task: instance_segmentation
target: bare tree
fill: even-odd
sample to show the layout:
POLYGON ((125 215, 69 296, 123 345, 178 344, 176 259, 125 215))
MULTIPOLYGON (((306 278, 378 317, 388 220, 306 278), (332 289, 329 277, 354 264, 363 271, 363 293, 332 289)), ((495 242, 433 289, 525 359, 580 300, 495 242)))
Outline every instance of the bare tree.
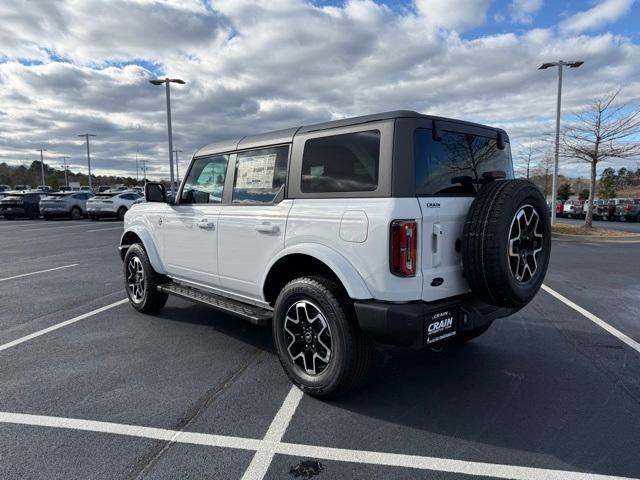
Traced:
POLYGON ((525 178, 528 180, 531 176, 531 170, 532 162, 534 162, 534 153, 535 153, 531 139, 530 139, 527 147, 518 154, 519 160, 517 163, 517 168, 525 171, 525 178))
POLYGON ((588 204, 584 226, 586 228, 592 228, 592 208, 595 192, 597 164, 603 161, 617 159, 628 159, 640 155, 640 142, 635 141, 632 137, 640 132, 640 106, 616 101, 619 90, 594 101, 590 108, 584 112, 577 115, 577 121, 566 129, 563 136, 562 149, 562 156, 575 159, 590 163, 591 171, 588 204))

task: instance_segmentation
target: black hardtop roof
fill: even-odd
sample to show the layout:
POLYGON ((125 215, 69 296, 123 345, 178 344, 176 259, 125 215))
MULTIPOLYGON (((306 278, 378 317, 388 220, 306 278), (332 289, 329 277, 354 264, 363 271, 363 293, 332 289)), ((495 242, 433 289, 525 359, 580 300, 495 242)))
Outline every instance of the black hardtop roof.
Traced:
POLYGON ((460 124, 499 131, 506 135, 503 129, 461 120, 424 114, 407 110, 399 110, 342 119, 270 132, 224 140, 207 145, 196 152, 194 156, 201 156, 263 146, 292 142, 294 136, 299 133, 305 133, 380 121, 402 118, 409 118, 426 119, 460 124))

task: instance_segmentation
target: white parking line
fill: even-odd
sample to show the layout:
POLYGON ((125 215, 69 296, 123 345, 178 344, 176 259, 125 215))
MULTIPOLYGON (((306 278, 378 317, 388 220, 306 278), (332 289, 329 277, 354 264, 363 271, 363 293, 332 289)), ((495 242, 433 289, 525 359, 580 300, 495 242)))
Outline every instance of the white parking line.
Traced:
POLYGON ((280 442, 298 406, 303 395, 302 391, 293 385, 271 424, 262 442, 260 447, 256 452, 249 466, 243 475, 242 480, 262 480, 266 474, 276 452, 276 447, 280 442))
POLYGON ((639 343, 590 312, 576 304, 548 286, 543 283, 542 289, 579 313, 617 338, 621 341, 640 353, 640 343, 639 343))
MULTIPOLYGON (((640 480, 626 477, 570 471, 489 463, 432 457, 334 448, 300 444, 284 443, 279 441, 290 420, 289 415, 299 401, 301 393, 295 394, 289 393, 283 407, 288 407, 284 414, 282 408, 263 440, 239 437, 189 432, 107 422, 6 412, 0 412, 0 423, 35 426, 111 434, 159 440, 169 442, 256 451, 256 455, 251 464, 260 463, 260 467, 264 466, 262 461, 255 462, 259 452, 268 452, 307 458, 399 467, 442 472, 518 480, 544 479, 549 480, 640 480)), ((251 465, 244 476, 250 471, 251 465)))
POLYGON ((102 231, 119 229, 124 231, 124 227, 121 225, 122 226, 115 227, 101 228, 97 229, 87 230, 87 233, 99 232, 102 231))
POLYGON ((85 319, 128 302, 128 299, 124 299, 99 308, 89 312, 38 331, 7 343, 0 345, 0 352, 38 337, 64 327, 85 319))
POLYGON ((42 270, 13 276, 0 279, 0 282, 2 282, 14 279, 48 272, 64 269, 76 266, 79 264, 70 264, 68 265, 63 266, 42 270))
POLYGON ((66 224, 62 226, 54 226, 44 225, 38 228, 34 228, 22 230, 20 230, 21 233, 28 232, 47 231, 59 229, 69 229, 75 227, 85 227, 88 225, 84 223, 72 224, 66 224))

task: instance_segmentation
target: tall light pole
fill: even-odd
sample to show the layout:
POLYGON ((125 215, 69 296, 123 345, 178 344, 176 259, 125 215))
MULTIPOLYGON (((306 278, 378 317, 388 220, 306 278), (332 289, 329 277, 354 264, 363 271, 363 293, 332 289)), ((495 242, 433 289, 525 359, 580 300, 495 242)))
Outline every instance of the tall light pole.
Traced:
POLYGON ((184 151, 180 150, 173 150, 173 151, 175 155, 176 175, 176 179, 178 184, 180 183, 179 171, 178 164, 178 153, 182 153, 184 151))
POLYGON ((140 182, 139 181, 139 176, 138 159, 138 148, 137 146, 135 154, 136 168, 136 183, 140 182))
POLYGON ((88 166, 88 182, 89 190, 92 191, 91 167, 90 160, 90 154, 89 137, 94 137, 97 135, 86 133, 84 134, 80 134, 77 136, 81 137, 85 137, 86 139, 87 158, 88 166))
POLYGON ((168 78, 150 80, 150 84, 159 85, 165 84, 166 88, 167 121, 168 127, 169 154, 170 174, 170 179, 171 193, 175 195, 175 188, 173 164, 173 156, 172 133, 171 118, 170 95, 170 83, 184 84, 187 83, 180 79, 172 79, 168 78))
POLYGON ((558 178, 559 148, 560 125, 561 105, 562 81, 563 66, 567 66, 571 68, 578 68, 585 62, 581 61, 565 61, 561 60, 557 62, 551 62, 542 64, 539 68, 540 71, 552 67, 558 67, 558 82, 557 97, 556 120, 555 145, 555 155, 554 168, 552 180, 552 197, 551 220, 551 224, 554 225, 556 221, 557 184, 558 178))
POLYGON ((43 152, 48 150, 46 149, 43 148, 35 150, 40 152, 41 164, 42 185, 42 186, 46 186, 45 175, 44 165, 43 160, 43 152))
POLYGON ((66 160, 70 157, 66 156, 63 156, 63 165, 61 166, 64 170, 65 178, 65 183, 67 187, 69 186, 68 179, 68 166, 66 160))

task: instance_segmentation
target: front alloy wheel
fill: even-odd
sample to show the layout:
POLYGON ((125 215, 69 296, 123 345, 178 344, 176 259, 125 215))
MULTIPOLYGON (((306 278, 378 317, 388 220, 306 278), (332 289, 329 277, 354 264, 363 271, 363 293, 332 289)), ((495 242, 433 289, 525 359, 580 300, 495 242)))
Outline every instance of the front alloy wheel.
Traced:
POLYGON ((542 252, 544 243, 544 236, 542 230, 542 226, 538 212, 532 205, 527 204, 520 207, 514 216, 510 228, 508 254, 511 271, 517 281, 521 283, 526 283, 534 277, 538 268, 538 256, 542 252))
POLYGON ((145 280, 144 275, 144 269, 139 257, 133 255, 129 260, 127 267, 128 276, 127 277, 127 283, 131 300, 135 303, 141 303, 144 298, 144 284, 145 280))
POLYGON ((315 376, 323 372, 329 365, 331 361, 332 351, 331 347, 332 343, 330 327, 321 310, 314 304, 306 300, 301 300, 292 304, 287 311, 283 327, 284 333, 287 343, 287 352, 292 362, 307 374, 315 376))

